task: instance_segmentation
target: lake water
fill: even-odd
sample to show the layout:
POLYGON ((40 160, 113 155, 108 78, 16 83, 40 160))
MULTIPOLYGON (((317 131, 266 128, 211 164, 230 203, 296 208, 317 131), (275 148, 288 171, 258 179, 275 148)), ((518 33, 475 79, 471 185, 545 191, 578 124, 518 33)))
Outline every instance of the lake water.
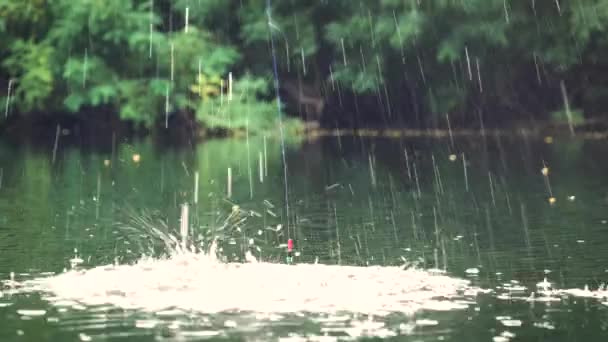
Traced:
POLYGON ((599 140, 557 139, 549 144, 540 137, 487 136, 455 139, 401 139, 337 137, 286 143, 287 183, 283 166, 280 142, 272 138, 213 140, 193 146, 169 146, 148 140, 118 142, 112 147, 94 147, 60 142, 53 162, 53 146, 0 142, 0 341, 187 341, 210 340, 251 341, 321 341, 375 339, 407 341, 608 341, 608 293, 603 284, 608 276, 608 143, 599 140), (180 250, 180 217, 183 203, 189 204, 187 251, 180 250), (296 265, 285 265, 287 238, 295 239, 296 265))

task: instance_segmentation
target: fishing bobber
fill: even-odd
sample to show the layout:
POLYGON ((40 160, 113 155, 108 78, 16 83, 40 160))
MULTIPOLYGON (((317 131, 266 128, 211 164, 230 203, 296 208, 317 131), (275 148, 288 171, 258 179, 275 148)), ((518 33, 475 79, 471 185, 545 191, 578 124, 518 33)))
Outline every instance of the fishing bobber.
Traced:
POLYGON ((545 166, 541 169, 541 173, 544 175, 542 176, 548 176, 549 172, 549 168, 546 166, 545 166))
POLYGON ((454 154, 450 154, 449 156, 449 160, 453 162, 457 160, 457 156, 454 154))
POLYGON ((292 264, 293 262, 293 239, 289 238, 287 242, 287 258, 286 260, 288 264, 292 264))
POLYGON ((105 167, 109 167, 111 163, 109 159, 105 159, 104 162, 103 161, 105 167))
POLYGON ((556 202, 556 198, 554 197, 550 197, 549 196, 548 201, 550 205, 554 205, 556 202))
POLYGON ((139 163, 141 158, 140 154, 136 154, 138 153, 132 155, 132 159, 134 163, 139 163))

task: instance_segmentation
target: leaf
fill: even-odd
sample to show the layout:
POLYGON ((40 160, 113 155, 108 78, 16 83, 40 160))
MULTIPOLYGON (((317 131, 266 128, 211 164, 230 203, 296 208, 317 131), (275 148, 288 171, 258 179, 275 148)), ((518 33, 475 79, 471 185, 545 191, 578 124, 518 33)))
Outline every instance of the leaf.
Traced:
POLYGON ((85 102, 86 99, 84 97, 81 93, 72 93, 66 97, 64 101, 64 104, 67 110, 73 113, 77 112, 85 102))

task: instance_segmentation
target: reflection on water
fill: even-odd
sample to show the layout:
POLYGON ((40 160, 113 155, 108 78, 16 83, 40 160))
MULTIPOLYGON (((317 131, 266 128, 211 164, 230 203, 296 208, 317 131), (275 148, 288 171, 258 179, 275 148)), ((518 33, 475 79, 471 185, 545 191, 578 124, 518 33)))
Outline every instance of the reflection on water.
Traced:
POLYGON ((287 146, 289 217, 285 217, 284 182, 279 142, 269 138, 212 141, 189 148, 166 148, 147 141, 119 144, 113 149, 99 151, 74 146, 60 149, 53 165, 50 149, 0 144, 2 175, 0 194, 0 277, 4 280, 0 294, 1 340, 88 340, 100 338, 135 340, 198 340, 208 338, 251 340, 338 338, 404 335, 408 340, 501 341, 535 341, 605 340, 608 323, 605 288, 607 251, 608 207, 606 144, 602 141, 544 141, 490 137, 467 140, 400 140, 341 137, 287 146), (192 240, 204 245, 217 238, 222 263, 210 262, 202 254, 167 257, 166 247, 149 228, 154 227, 167 236, 179 232, 180 204, 190 203, 189 224, 192 240), (287 238, 296 240, 296 266, 283 265, 287 238), (235 209, 243 213, 244 220, 230 218, 235 209), (238 264, 254 258, 260 262, 238 264))

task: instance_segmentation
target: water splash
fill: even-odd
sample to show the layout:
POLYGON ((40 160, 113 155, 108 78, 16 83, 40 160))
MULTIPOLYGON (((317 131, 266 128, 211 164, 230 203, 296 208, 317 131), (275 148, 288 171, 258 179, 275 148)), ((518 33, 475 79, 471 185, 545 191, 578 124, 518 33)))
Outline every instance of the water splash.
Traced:
POLYGON ((105 265, 82 271, 74 270, 54 276, 28 281, 26 288, 47 293, 51 302, 75 301, 88 306, 109 304, 115 307, 153 312, 172 309, 208 314, 227 312, 287 313, 296 312, 330 313, 345 312, 369 314, 383 316, 396 312, 410 315, 424 309, 435 310, 449 310, 465 308, 464 293, 470 293, 469 281, 416 269, 404 270, 400 267, 363 267, 309 264, 287 265, 256 261, 254 257, 249 263, 221 263, 217 257, 217 245, 211 247, 210 253, 189 253, 177 254, 164 259, 144 258, 131 265, 105 265))
MULTIPOLYGON (((250 213, 235 205, 220 227, 204 236, 185 235, 183 216, 180 227, 172 229, 163 221, 150 214, 131 215, 124 227, 136 237, 146 235, 146 240, 162 241, 164 254, 149 253, 130 264, 109 264, 86 269, 81 267, 20 282, 17 290, 24 293, 38 292, 53 305, 70 302, 86 307, 101 305, 152 313, 175 310, 200 314, 212 314, 230 312, 277 314, 298 313, 335 315, 340 313, 372 315, 376 317, 383 317, 392 313, 411 315, 423 310, 453 310, 466 308, 478 291, 468 280, 451 277, 443 272, 435 272, 414 268, 376 266, 367 267, 315 264, 288 265, 270 262, 255 257, 251 238, 244 254, 245 263, 225 262, 221 242, 234 233, 241 232, 245 221, 250 213)), ((11 278, 11 284, 18 282, 11 278)))

